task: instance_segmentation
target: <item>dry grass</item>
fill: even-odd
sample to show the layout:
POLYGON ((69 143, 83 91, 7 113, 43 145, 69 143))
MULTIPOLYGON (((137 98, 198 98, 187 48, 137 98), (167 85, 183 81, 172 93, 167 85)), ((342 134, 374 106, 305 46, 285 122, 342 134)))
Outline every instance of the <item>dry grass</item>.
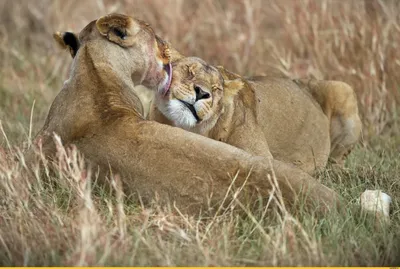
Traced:
POLYGON ((0 2, 0 117, 2 134, 0 140, 0 265, 284 265, 399 265, 400 219, 400 130, 398 117, 400 100, 400 76, 396 72, 400 64, 398 51, 400 42, 400 2, 395 0, 263 0, 197 1, 183 0, 169 1, 159 0, 113 1, 5 0, 0 2), (313 76, 319 78, 344 80, 356 89, 364 125, 364 142, 349 156, 347 172, 337 173, 327 170, 319 178, 353 202, 365 188, 383 189, 393 198, 392 225, 389 229, 375 229, 358 215, 332 216, 319 220, 308 214, 291 215, 284 209, 271 213, 264 205, 254 212, 246 211, 241 215, 228 212, 214 218, 203 220, 174 215, 161 210, 156 206, 144 208, 123 197, 119 189, 118 178, 114 179, 111 188, 91 187, 92 177, 75 150, 66 150, 60 146, 60 159, 57 176, 44 173, 29 174, 24 165, 22 153, 13 147, 15 160, 7 159, 3 153, 7 149, 27 141, 43 124, 48 108, 67 76, 71 60, 69 54, 58 49, 50 36, 54 31, 65 30, 79 31, 91 20, 115 11, 133 15, 149 22, 161 36, 168 40, 185 54, 198 56, 214 64, 219 64, 244 75, 263 74, 276 68, 294 77, 313 76))
MULTIPOLYGON (((43 173, 37 167, 31 172, 24 165, 23 155, 16 149, 12 156, 20 161, 11 160, 2 154, 0 158, 1 196, 0 219, 0 265, 91 266, 101 265, 170 266, 196 265, 207 266, 251 265, 256 266, 267 266, 384 265, 398 265, 400 230, 400 206, 398 202, 400 187, 393 179, 400 171, 400 162, 390 153, 385 158, 358 148, 349 160, 349 170, 338 174, 326 169, 320 179, 337 189, 353 203, 357 195, 366 188, 382 187, 395 199, 391 219, 391 227, 377 227, 365 219, 363 215, 350 210, 343 216, 329 215, 320 220, 309 214, 298 211, 295 217, 283 207, 279 189, 272 199, 277 207, 260 203, 256 209, 250 210, 235 199, 230 208, 218 215, 201 218, 188 217, 160 209, 157 203, 145 208, 122 195, 119 177, 111 179, 110 188, 98 186, 92 187, 93 177, 75 148, 64 148, 59 140, 55 140, 58 145, 58 162, 46 163, 43 173), (51 175, 48 171, 55 167, 58 173, 51 175), (364 165, 358 162, 364 158, 364 165)), ((37 159, 44 159, 39 150, 37 159)))

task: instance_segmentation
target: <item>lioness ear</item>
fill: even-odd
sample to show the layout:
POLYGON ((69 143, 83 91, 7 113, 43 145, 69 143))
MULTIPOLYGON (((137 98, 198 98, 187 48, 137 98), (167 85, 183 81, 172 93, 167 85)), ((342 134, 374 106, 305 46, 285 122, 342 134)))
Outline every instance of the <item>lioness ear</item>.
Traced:
POLYGON ((97 20, 96 23, 97 28, 100 33, 105 36, 111 41, 120 45, 124 47, 129 47, 131 46, 136 42, 134 37, 142 28, 140 24, 132 18, 128 16, 120 14, 111 14, 102 17, 97 20))
POLYGON ((64 49, 69 49, 72 58, 74 58, 80 46, 80 44, 78 38, 76 34, 71 32, 57 32, 53 34, 53 37, 60 47, 64 49))
POLYGON ((175 62, 185 57, 184 55, 183 55, 179 52, 172 46, 170 42, 164 40, 160 37, 157 34, 156 36, 157 43, 158 45, 160 50, 163 51, 165 56, 169 58, 170 62, 175 62))
POLYGON ((229 101, 235 96, 237 95, 240 90, 244 87, 244 84, 242 80, 240 79, 235 79, 233 80, 224 80, 223 86, 224 88, 224 100, 229 101))

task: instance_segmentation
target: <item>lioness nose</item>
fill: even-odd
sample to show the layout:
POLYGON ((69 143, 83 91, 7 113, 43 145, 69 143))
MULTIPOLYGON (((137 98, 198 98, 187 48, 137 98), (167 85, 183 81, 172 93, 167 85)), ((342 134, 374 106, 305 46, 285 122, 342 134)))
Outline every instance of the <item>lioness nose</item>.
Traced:
POLYGON ((196 97, 196 101, 200 100, 201 99, 206 99, 210 97, 210 94, 207 92, 206 92, 199 87, 200 86, 195 86, 196 97))

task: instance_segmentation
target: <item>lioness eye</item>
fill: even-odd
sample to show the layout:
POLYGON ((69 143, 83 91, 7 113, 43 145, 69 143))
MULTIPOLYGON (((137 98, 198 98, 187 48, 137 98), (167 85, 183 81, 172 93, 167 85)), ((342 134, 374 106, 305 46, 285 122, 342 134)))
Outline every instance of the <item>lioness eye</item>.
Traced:
POLYGON ((117 28, 114 28, 113 30, 115 34, 116 35, 122 39, 124 39, 122 40, 126 39, 126 34, 122 31, 117 28))

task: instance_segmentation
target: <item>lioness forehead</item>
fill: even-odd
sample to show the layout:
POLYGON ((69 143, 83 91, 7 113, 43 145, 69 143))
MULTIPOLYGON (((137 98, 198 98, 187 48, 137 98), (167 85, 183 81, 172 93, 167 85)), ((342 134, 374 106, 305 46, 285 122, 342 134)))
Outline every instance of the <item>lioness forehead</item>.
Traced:
MULTIPOLYGON (((98 30, 97 29, 96 24, 97 20, 93 20, 86 26, 82 29, 78 36, 80 42, 87 40, 96 36, 100 35, 98 30)), ((137 25, 140 25, 141 30, 142 30, 148 33, 158 39, 157 41, 159 42, 163 41, 164 42, 160 37, 156 37, 154 31, 150 25, 144 21, 130 17, 131 19, 137 23, 137 25)))
POLYGON ((187 75, 192 75, 197 79, 205 80, 209 82, 211 84, 217 83, 222 84, 223 80, 223 79, 221 75, 217 69, 213 66, 208 64, 208 63, 201 59, 196 57, 187 57, 175 63, 175 67, 186 69, 189 67, 194 67, 194 74, 189 74, 187 75))

